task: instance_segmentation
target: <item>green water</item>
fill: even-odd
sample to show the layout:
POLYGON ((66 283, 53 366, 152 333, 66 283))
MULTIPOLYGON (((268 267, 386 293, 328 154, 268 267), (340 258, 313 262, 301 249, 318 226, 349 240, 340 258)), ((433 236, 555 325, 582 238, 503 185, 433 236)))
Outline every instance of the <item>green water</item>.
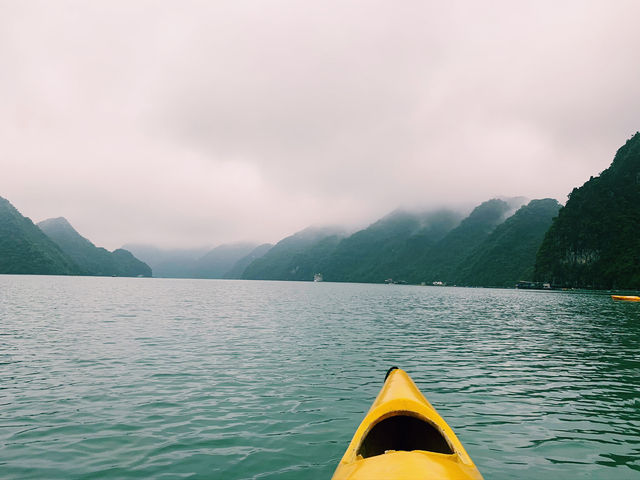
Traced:
POLYGON ((608 296, 569 293, 348 284, 19 276, 0 276, 0 478, 96 478, 329 479, 356 428, 381 386, 386 369, 393 364, 405 369, 458 435, 486 479, 631 479, 640 477, 640 303, 614 302, 608 296))

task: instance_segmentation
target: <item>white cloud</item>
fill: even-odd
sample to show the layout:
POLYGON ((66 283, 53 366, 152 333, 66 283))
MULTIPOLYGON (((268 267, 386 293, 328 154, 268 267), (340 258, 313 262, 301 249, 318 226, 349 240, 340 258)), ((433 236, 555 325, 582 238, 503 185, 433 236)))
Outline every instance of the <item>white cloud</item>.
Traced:
POLYGON ((495 2, 340 2, 250 1, 25 2, 4 0, 0 8, 0 193, 35 220, 62 215, 97 244, 114 248, 129 241, 192 245, 250 239, 274 241, 310 224, 370 221, 399 205, 479 202, 496 195, 554 196, 562 201, 571 189, 608 166, 617 148, 640 127, 640 64, 635 60, 640 34, 635 24, 640 8, 636 1, 495 2))

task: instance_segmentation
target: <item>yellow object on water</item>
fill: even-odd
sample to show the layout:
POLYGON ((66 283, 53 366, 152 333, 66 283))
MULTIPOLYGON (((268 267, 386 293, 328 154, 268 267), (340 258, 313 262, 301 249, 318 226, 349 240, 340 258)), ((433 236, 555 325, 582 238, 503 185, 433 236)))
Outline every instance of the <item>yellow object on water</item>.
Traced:
POLYGON ((428 480, 482 480, 482 476, 450 427, 440 416, 419 390, 407 373, 399 369, 391 369, 383 387, 359 427, 333 475, 332 480, 428 480))
POLYGON ((615 295, 611 295, 612 299, 616 300, 633 301, 640 301, 640 296, 631 296, 615 295))

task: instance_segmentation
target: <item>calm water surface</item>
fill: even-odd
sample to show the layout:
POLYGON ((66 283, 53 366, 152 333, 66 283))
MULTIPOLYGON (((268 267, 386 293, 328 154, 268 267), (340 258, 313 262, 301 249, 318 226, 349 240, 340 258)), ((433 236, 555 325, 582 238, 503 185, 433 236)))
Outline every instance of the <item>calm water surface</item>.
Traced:
POLYGON ((19 276, 0 276, 0 478, 87 478, 329 479, 361 419, 380 389, 386 369, 393 364, 405 368, 458 435, 486 479, 640 479, 640 303, 613 302, 608 296, 592 294, 349 284, 19 276))

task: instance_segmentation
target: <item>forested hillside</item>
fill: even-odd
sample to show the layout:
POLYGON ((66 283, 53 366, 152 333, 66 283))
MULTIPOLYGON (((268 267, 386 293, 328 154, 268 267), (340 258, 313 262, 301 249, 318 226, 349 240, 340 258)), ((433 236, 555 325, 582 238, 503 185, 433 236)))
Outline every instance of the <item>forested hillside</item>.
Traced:
POLYGON ((38 227, 66 253, 80 268, 82 274, 104 276, 139 276, 150 277, 152 272, 149 266, 136 258, 128 251, 121 249, 110 252, 102 247, 97 247, 90 241, 78 233, 65 218, 60 217, 45 220, 38 223, 38 227))
POLYGON ((337 244, 345 235, 342 230, 334 228, 320 228, 310 227, 280 241, 263 255, 252 262, 245 270, 242 275, 242 279, 281 280, 312 280, 315 273, 318 273, 327 256, 333 252, 337 244))
POLYGON ((75 262, 67 255, 28 218, 22 216, 8 200, 0 197, 0 273, 11 274, 42 274, 73 275, 80 274, 81 270, 75 262))
POLYGON ((448 210, 438 210, 433 212, 419 213, 412 213, 404 211, 395 211, 362 230, 342 240, 320 266, 325 279, 331 281, 360 282, 382 282, 389 278, 396 278, 406 271, 406 267, 422 255, 461 221, 461 214, 448 210))
POLYGON ((455 276, 454 281, 457 285, 511 287, 520 280, 528 281, 533 278, 536 255, 543 238, 551 223, 561 206, 555 199, 532 200, 528 205, 522 207, 512 216, 496 227, 490 235, 468 255, 467 259, 462 263, 455 276))
POLYGON ((397 210, 352 235, 342 237, 326 230, 307 229, 281 241, 261 258, 250 263, 242 276, 247 279, 312 280, 315 273, 321 273, 326 281, 382 283, 386 281, 414 284, 440 282, 451 285, 506 286, 510 287, 520 280, 532 280, 537 249, 560 205, 553 199, 535 200, 513 213, 525 200, 519 197, 511 199, 491 199, 479 205, 466 217, 449 209, 418 213, 397 210))
POLYGON ((467 257, 493 230, 497 225, 504 221, 507 214, 514 209, 507 201, 498 199, 491 199, 479 205, 455 228, 433 246, 406 264, 406 271, 405 278, 412 283, 431 282, 455 283, 457 274, 467 257))
POLYGON ((610 167, 597 176, 593 177, 582 186, 572 191, 567 202, 545 236, 537 257, 535 275, 537 280, 568 287, 640 289, 640 133, 636 133, 616 154, 610 167))

